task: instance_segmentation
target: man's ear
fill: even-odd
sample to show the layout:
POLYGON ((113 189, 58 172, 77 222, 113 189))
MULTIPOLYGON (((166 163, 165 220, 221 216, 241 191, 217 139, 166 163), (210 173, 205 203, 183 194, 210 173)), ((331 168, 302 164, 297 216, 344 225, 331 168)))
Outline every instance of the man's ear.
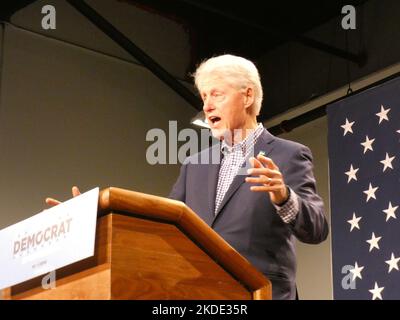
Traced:
POLYGON ((254 102, 254 92, 253 88, 249 87, 245 89, 244 96, 244 102, 245 108, 248 108, 252 106, 254 102))

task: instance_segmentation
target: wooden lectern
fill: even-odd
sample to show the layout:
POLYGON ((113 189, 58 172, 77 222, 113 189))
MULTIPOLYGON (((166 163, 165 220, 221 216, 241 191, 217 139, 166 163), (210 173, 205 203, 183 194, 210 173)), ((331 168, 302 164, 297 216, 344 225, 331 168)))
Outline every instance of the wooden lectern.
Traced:
POLYGON ((112 187, 101 191, 99 197, 99 209, 94 256, 65 267, 56 271, 56 288, 44 290, 41 285, 41 276, 4 290, 3 295, 7 299, 194 299, 271 299, 271 282, 257 270, 182 202, 112 187))

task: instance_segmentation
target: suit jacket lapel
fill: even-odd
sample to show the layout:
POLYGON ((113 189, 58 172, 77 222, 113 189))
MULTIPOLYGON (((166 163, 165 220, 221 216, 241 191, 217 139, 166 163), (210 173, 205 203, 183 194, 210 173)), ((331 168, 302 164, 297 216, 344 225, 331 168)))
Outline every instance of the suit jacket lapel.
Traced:
POLYGON ((208 197, 209 208, 211 213, 210 217, 207 217, 207 223, 210 225, 214 217, 216 192, 221 161, 221 154, 219 153, 220 158, 217 164, 212 163, 212 158, 217 152, 217 151, 212 149, 214 148, 218 148, 218 151, 220 150, 220 144, 217 144, 217 145, 210 149, 209 159, 210 163, 209 166, 207 179, 208 197), (214 150, 214 154, 213 153, 214 150))
MULTIPOLYGON (((246 159, 242 166, 242 174, 236 175, 232 182, 223 199, 216 213, 214 219, 213 223, 223 208, 229 200, 234 194, 241 185, 245 182, 245 178, 248 176, 246 172, 248 168, 252 168, 249 162, 250 157, 258 155, 260 151, 263 151, 267 157, 271 153, 273 146, 274 136, 264 129, 264 131, 257 140, 257 141, 254 147, 254 153, 250 153, 250 154, 246 159), (244 173, 243 170, 246 170, 244 173)), ((215 210, 215 196, 217 184, 215 183, 213 213, 215 210)))

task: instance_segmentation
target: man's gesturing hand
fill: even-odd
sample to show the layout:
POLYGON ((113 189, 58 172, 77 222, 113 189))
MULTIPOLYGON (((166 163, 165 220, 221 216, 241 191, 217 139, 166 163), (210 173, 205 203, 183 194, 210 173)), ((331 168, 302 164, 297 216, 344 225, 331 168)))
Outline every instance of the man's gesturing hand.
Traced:
MULTIPOLYGON (((49 197, 45 199, 46 204, 51 206, 55 206, 61 203, 62 202, 55 199, 49 197)), ((72 193, 73 197, 79 196, 81 193, 78 187, 74 186, 72 188, 72 193)))
POLYGON ((251 186, 251 190, 255 192, 268 192, 271 200, 274 204, 279 205, 283 204, 287 200, 289 196, 288 190, 286 186, 282 175, 279 169, 271 159, 266 157, 262 155, 258 155, 257 158, 251 157, 250 162, 253 167, 254 168, 248 169, 248 173, 254 177, 246 177, 246 182, 253 183, 262 184, 258 186, 251 186))

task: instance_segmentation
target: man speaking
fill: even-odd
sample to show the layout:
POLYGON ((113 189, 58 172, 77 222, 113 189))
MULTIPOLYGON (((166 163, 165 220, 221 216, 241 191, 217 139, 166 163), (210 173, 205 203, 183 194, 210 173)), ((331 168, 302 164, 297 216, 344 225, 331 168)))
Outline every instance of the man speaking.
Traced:
POLYGON ((328 226, 324 211, 322 199, 316 192, 316 185, 313 173, 312 155, 309 149, 303 145, 272 136, 256 119, 261 109, 263 93, 258 71, 252 62, 241 57, 230 55, 222 55, 205 60, 197 69, 194 75, 196 86, 203 101, 203 110, 214 137, 222 142, 188 158, 182 166, 179 176, 170 194, 170 198, 183 201, 234 248, 272 281, 273 299, 293 299, 297 296, 295 278, 296 272, 295 238, 306 243, 316 244, 325 240, 328 234, 328 226), (198 158, 210 160, 216 151, 221 153, 221 163, 199 163, 198 158))

